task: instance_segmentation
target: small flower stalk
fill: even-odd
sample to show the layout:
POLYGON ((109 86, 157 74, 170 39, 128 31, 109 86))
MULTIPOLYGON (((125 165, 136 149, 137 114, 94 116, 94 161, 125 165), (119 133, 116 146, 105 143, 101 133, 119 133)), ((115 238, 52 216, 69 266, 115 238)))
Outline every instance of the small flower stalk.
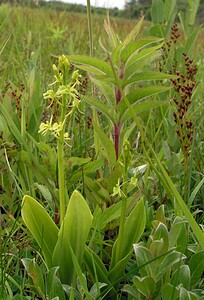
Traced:
POLYGON ((50 120, 41 123, 40 127, 38 132, 43 135, 47 135, 49 134, 53 136, 57 139, 58 170, 59 204, 60 202, 60 225, 64 219, 66 206, 65 185, 64 158, 64 143, 70 147, 71 139, 68 128, 70 128, 71 117, 76 111, 80 111, 80 99, 77 87, 80 85, 80 80, 81 76, 77 69, 70 75, 70 64, 66 56, 63 55, 58 58, 58 67, 53 63, 53 70, 55 81, 49 85, 50 89, 46 91, 43 95, 44 99, 48 101, 48 107, 51 111, 51 115, 50 120))

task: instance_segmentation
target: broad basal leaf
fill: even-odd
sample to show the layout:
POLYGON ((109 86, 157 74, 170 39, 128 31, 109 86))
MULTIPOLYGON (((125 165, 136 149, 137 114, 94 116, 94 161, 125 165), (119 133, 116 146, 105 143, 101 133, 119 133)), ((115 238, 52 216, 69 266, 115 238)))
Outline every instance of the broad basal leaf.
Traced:
POLYGON ((23 198, 21 214, 24 222, 34 237, 42 251, 46 262, 49 268, 53 266, 52 262, 52 258, 53 252, 57 242, 58 234, 59 230, 45 209, 42 205, 33 198, 31 196, 25 195, 23 198))
POLYGON ((62 225, 60 229, 58 239, 53 255, 53 263, 61 268, 59 270, 60 277, 62 282, 70 285, 74 282, 76 275, 72 258, 71 249, 74 253, 80 267, 83 259, 84 250, 88 235, 92 222, 93 218, 91 212, 87 203, 80 193, 75 190, 72 195, 69 201, 66 214, 62 225))

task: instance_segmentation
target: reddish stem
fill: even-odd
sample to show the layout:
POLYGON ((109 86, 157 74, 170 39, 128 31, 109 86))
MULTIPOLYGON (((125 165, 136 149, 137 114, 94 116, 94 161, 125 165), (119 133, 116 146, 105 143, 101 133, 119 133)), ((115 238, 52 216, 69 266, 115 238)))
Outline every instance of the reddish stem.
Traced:
MULTIPOLYGON (((118 160, 119 154, 119 150, 120 136, 121 124, 116 124, 115 122, 114 127, 114 144, 116 156, 117 161, 118 160)), ((116 109, 117 111, 117 106, 121 100, 122 99, 122 95, 120 90, 117 88, 115 88, 115 97, 116 109)), ((119 72, 119 78, 123 78, 124 72, 122 67, 119 72)))
POLYGON ((118 124, 114 124, 114 148, 115 146, 116 159, 118 159, 119 153, 119 149, 120 135, 120 131, 121 127, 120 123, 118 126, 118 124))

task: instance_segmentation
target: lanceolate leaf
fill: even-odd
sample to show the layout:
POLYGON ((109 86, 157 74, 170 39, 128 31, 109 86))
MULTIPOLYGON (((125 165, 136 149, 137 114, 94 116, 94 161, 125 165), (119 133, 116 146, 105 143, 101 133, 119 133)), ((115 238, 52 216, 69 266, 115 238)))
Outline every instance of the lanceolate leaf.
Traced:
MULTIPOLYGON (((99 77, 97 76, 92 77, 94 76, 89 75, 90 78, 101 92, 104 96, 107 104, 110 109, 115 110, 115 96, 113 87, 113 83, 110 84, 110 77, 104 76, 106 75, 100 75, 103 76, 103 80, 101 81, 100 79, 98 80, 99 77)), ((111 78, 111 80, 116 80, 111 78)))
MULTIPOLYGON (((152 47, 151 47, 143 49, 139 52, 134 53, 133 55, 129 57, 126 63, 125 68, 126 68, 125 73, 125 75, 127 71, 128 73, 128 68, 133 64, 137 63, 139 60, 143 60, 150 56, 152 56, 153 53, 162 47, 163 43, 160 44, 152 47)), ((126 75, 125 76, 126 78, 126 75)))
POLYGON ((113 77, 113 72, 110 65, 107 63, 103 61, 93 57, 76 55, 70 55, 72 56, 68 56, 69 61, 75 63, 73 64, 77 64, 77 67, 80 68, 80 64, 83 65, 87 66, 91 69, 87 70, 95 74, 106 74, 112 77, 113 77))
POLYGON ((111 141, 103 131, 95 124, 94 125, 94 129, 98 136, 100 140, 105 152, 106 158, 109 162, 112 167, 116 164, 116 156, 114 147, 112 142, 111 141))
POLYGON ((122 44, 124 45, 128 45, 129 43, 133 41, 140 31, 144 18, 145 17, 142 17, 133 29, 127 36, 123 42, 122 44))
POLYGON ((148 71, 150 72, 139 72, 134 75, 134 76, 127 80, 124 80, 122 84, 122 86, 123 88, 128 85, 136 82, 143 81, 161 80, 175 78, 175 76, 173 75, 168 74, 159 72, 154 72, 148 71))
MULTIPOLYGON (((161 86, 147 86, 149 87, 145 87, 137 89, 131 92, 127 95, 127 98, 132 105, 131 108, 132 108, 134 112, 140 112, 156 106, 164 104, 164 102, 160 100, 159 101, 143 102, 138 102, 136 101, 144 99, 146 98, 169 90, 169 87, 161 86)), ((119 102, 118 106, 118 110, 120 113, 121 117, 121 121, 125 121, 126 120, 133 115, 130 109, 126 107, 126 105, 124 99, 123 99, 119 102)))
POLYGON ((124 228, 124 232, 125 234, 123 243, 122 243, 119 255, 115 255, 117 254, 117 248, 119 244, 117 238, 116 240, 113 247, 111 264, 110 269, 114 269, 113 268, 119 261, 127 256, 131 250, 134 243, 137 243, 143 232, 146 224, 146 217, 144 203, 142 199, 141 199, 134 208, 128 217, 125 223, 124 228))
POLYGON ((159 23, 163 23, 164 21, 164 14, 165 16, 164 9, 164 4, 163 0, 153 0, 152 3, 151 15, 153 23, 155 24, 159 23))
POLYGON ((52 258, 53 252, 57 242, 58 234, 59 229, 57 227, 43 206, 33 198, 27 195, 23 197, 22 208, 21 212, 23 220, 26 225, 34 237, 40 247, 45 258, 45 260, 49 268, 53 266, 52 262, 52 258))
POLYGON ((76 275, 72 258, 70 247, 73 251, 80 267, 83 257, 85 245, 91 225, 93 218, 87 203, 80 193, 76 191, 74 191, 70 199, 65 217, 62 225, 60 229, 58 239, 53 255, 53 261, 54 265, 58 265, 60 267, 59 272, 62 283, 65 283, 70 285, 76 280, 76 275))
MULTIPOLYGON (((114 63, 117 64, 120 62, 121 56, 121 52, 129 54, 128 53, 126 50, 128 45, 133 41, 139 32, 141 28, 143 22, 143 18, 141 18, 141 19, 136 25, 133 29, 127 36, 123 42, 116 47, 115 48, 112 53, 111 57, 114 63)), ((123 61, 124 63, 125 61, 123 60, 122 58, 123 61)))
POLYGON ((112 47, 116 48, 115 47, 119 44, 119 39, 117 35, 115 33, 110 24, 109 20, 107 21, 106 19, 104 22, 104 27, 108 35, 110 41, 112 45, 112 47))
POLYGON ((96 108, 110 119, 110 122, 111 120, 114 125, 114 117, 115 113, 109 109, 107 105, 106 105, 102 102, 96 98, 89 96, 85 96, 87 97, 83 97, 83 100, 87 103, 96 108))
POLYGON ((138 40, 127 45, 121 52, 121 60, 125 63, 131 56, 132 55, 137 51, 137 52, 143 48, 152 44, 155 43, 161 42, 163 39, 155 37, 150 37, 152 36, 148 37, 142 38, 138 40))

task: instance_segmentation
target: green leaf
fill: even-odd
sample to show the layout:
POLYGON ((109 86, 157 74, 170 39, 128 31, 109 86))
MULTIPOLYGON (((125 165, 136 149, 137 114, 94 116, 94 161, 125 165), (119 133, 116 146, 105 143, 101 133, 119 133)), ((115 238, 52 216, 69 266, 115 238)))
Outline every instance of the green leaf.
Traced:
POLYGON ((142 277, 134 276, 133 278, 133 282, 135 286, 142 294, 148 298, 148 297, 152 296, 156 288, 156 284, 153 278, 148 276, 146 277, 142 277))
POLYGON ((150 71, 146 72, 139 72, 134 75, 134 76, 127 80, 123 80, 122 88, 123 86, 123 88, 130 84, 141 81, 145 81, 160 80, 175 78, 176 76, 164 73, 158 72, 153 72, 150 71))
POLYGON ((152 22, 155 24, 159 23, 163 23, 164 21, 164 17, 165 13, 164 8, 164 4, 163 0, 154 0, 152 1, 151 12, 152 22))
POLYGON ((166 224, 165 209, 164 205, 162 205, 157 209, 156 214, 156 219, 158 222, 162 222, 165 226, 166 224))
POLYGON ((171 280, 171 284, 176 287, 177 287, 182 284, 182 286, 188 290, 189 288, 190 290, 190 282, 191 278, 190 269, 188 265, 181 265, 173 274, 171 280))
POLYGON ((107 136, 102 130, 101 128, 96 125, 96 123, 92 125, 94 125, 94 129, 97 135, 98 136, 102 146, 103 146, 105 153, 106 158, 109 162, 112 167, 114 167, 116 163, 116 155, 113 143, 111 141, 107 136))
POLYGON ((108 108, 109 107, 98 99, 90 96, 86 96, 82 98, 84 99, 83 100, 90 105, 96 108, 101 112, 108 117, 110 121, 114 124, 116 118, 115 115, 114 111, 108 108))
POLYGON ((121 59, 125 64, 129 58, 137 51, 137 52, 143 48, 152 44, 155 43, 161 42, 163 39, 155 37, 149 36, 151 37, 147 37, 141 38, 138 40, 127 45, 121 52, 121 59))
POLYGON ((192 192, 188 201, 188 207, 192 207, 191 206, 197 194, 201 188, 204 184, 204 178, 203 178, 194 189, 192 192))
POLYGON ((171 19, 172 15, 176 14, 175 13, 176 7, 176 0, 165 0, 164 5, 164 17, 166 22, 169 22, 171 19))
POLYGON ((106 286, 107 286, 107 284, 98 282, 99 283, 96 283, 92 286, 90 290, 90 295, 94 298, 92 299, 96 299, 100 297, 100 289, 101 289, 106 286))
POLYGON ((93 57, 76 55, 69 55, 71 56, 67 56, 69 60, 70 61, 75 64, 76 64, 78 68, 81 68, 86 70, 87 71, 97 75, 101 74, 105 74, 111 76, 109 77, 114 77, 113 72, 111 66, 107 63, 103 61, 93 57))
MULTIPOLYGON (((106 101, 107 106, 108 104, 109 109, 115 110, 115 96, 113 87, 110 83, 109 77, 105 76, 106 79, 100 80, 97 79, 99 78, 98 76, 94 76, 94 77, 90 75, 91 76, 89 76, 91 80, 98 88, 104 96, 106 101)), ((115 83, 115 78, 114 81, 115 83)), ((97 99, 100 100, 102 99, 97 99)))
POLYGON ((203 250, 199 252, 198 252, 191 257, 188 263, 191 273, 191 286, 197 285, 196 284, 200 279, 204 271, 204 250, 203 250))
POLYGON ((175 251, 172 252, 167 254, 167 255, 161 264, 159 266, 156 275, 157 280, 158 280, 167 272, 177 263, 182 262, 186 257, 186 256, 179 252, 175 251))
MULTIPOLYGON (((166 86, 162 86, 154 85, 152 86, 142 87, 130 92, 130 93, 126 95, 130 104, 134 104, 135 102, 139 100, 144 99, 150 96, 155 95, 168 91, 170 88, 166 86)), ((120 104, 123 100, 121 100, 119 104, 118 107, 119 110, 120 106, 122 106, 122 104, 120 104)))
POLYGON ((110 24, 109 19, 107 20, 109 21, 105 20, 104 21, 104 28, 107 33, 112 46, 114 49, 120 42, 118 36, 116 35, 110 24))
POLYGON ((34 237, 41 249, 48 267, 50 268, 53 266, 52 259, 52 255, 57 242, 58 234, 59 230, 47 212, 44 207, 33 198, 30 196, 26 195, 23 197, 21 213, 23 221, 30 231, 34 237))
POLYGON ((160 55, 160 52, 157 51, 162 47, 163 43, 156 46, 145 49, 143 49, 138 53, 136 53, 129 57, 129 58, 126 63, 125 68, 124 75, 124 79, 126 80, 133 76, 137 70, 138 70, 141 68, 139 63, 140 63, 141 60, 142 62, 141 66, 143 66, 147 59, 147 63, 150 57, 151 59, 155 57, 155 55, 160 55))
MULTIPOLYGON (((127 218, 126 223, 125 221, 124 229, 125 237, 123 243, 122 243, 119 255, 116 256, 117 252, 118 243, 118 239, 115 241, 112 252, 111 263, 110 270, 122 259, 126 257, 130 252, 134 243, 137 243, 141 236, 145 228, 146 222, 146 215, 145 211, 144 202, 142 198, 136 205, 127 218)), ((121 274, 124 271, 121 267, 121 274)))
POLYGON ((87 246, 85 248, 84 256, 84 260, 87 268, 91 276, 94 280, 98 279, 99 282, 106 283, 109 287, 111 284, 108 278, 108 274, 107 270, 105 266, 98 255, 92 250, 87 246))
POLYGON ((156 273, 156 264, 154 260, 153 262, 154 257, 150 251, 149 249, 148 249, 140 243, 138 244, 134 244, 133 246, 136 257, 137 264, 140 271, 140 274, 144 277, 149 276, 154 278, 156 273))
POLYGON ((82 179, 83 175, 87 175, 95 173, 96 171, 102 167, 104 163, 103 159, 99 159, 95 161, 92 161, 84 165, 82 169, 82 167, 79 168, 79 170, 74 171, 72 175, 68 179, 67 186, 67 190, 68 190, 73 187, 73 184, 77 181, 82 179))
POLYGON ((59 277, 58 279, 57 273, 59 269, 59 267, 55 267, 51 269, 50 269, 47 275, 46 280, 47 288, 47 292, 49 299, 53 299, 53 298, 58 296, 60 300, 66 300, 65 295, 62 283, 61 284, 59 277))
POLYGON ((187 25, 189 26, 193 26, 195 23, 197 11, 199 6, 200 0, 188 0, 188 7, 186 11, 186 17, 187 25))
POLYGON ((126 284, 122 289, 122 291, 126 292, 127 294, 132 296, 133 297, 129 299, 139 299, 138 291, 131 285, 130 284, 126 284))
POLYGON ((154 165, 149 157, 147 153, 146 154, 147 157, 149 162, 156 173, 158 177, 159 177, 169 196, 173 204, 176 202, 180 207, 193 231, 195 235, 200 246, 204 249, 204 235, 201 229, 186 205, 178 191, 176 187, 167 173, 160 160, 154 151, 150 144, 149 145, 157 163, 159 167, 159 173, 158 171, 154 166, 154 165))
POLYGON ((128 254, 127 252, 127 255, 121 259, 117 261, 115 265, 111 265, 110 270, 108 276, 109 280, 117 287, 119 282, 121 282, 121 278, 123 277, 125 268, 127 267, 128 262, 130 259, 132 254, 132 250, 130 250, 128 254))
POLYGON ((154 52, 150 54, 152 55, 148 55, 142 59, 140 59, 136 61, 129 65, 127 69, 125 71, 123 79, 126 80, 127 80, 134 76, 134 74, 140 71, 145 68, 147 68, 149 69, 151 64, 155 61, 161 56, 161 52, 159 51, 154 51, 154 52))
POLYGON ((163 286, 162 291, 162 300, 178 300, 179 298, 179 291, 175 288, 177 287, 170 285, 172 284, 167 283, 167 284, 163 286))
POLYGON ((173 223, 169 233, 169 246, 172 247, 176 247, 177 251, 184 252, 185 252, 186 246, 187 248, 188 235, 186 227, 186 220, 179 218, 181 217, 176 217, 173 223))
MULTIPOLYGON (((75 271, 78 277, 78 279, 80 283, 80 287, 81 289, 85 294, 88 300, 93 299, 89 294, 88 287, 87 288, 87 283, 85 275, 83 274, 77 258, 72 249, 71 245, 70 244, 70 249, 73 263, 75 271)), ((73 282, 72 283, 73 285, 73 282)), ((78 288, 79 290, 79 287, 78 288)))
POLYGON ((189 34, 185 47, 185 51, 188 53, 189 52, 193 50, 191 49, 194 49, 196 42, 197 41, 200 30, 201 29, 197 28, 190 33, 192 34, 189 34))
POLYGON ((127 46, 135 39, 139 32, 143 23, 144 17, 142 17, 136 25, 129 34, 128 34, 123 42, 116 46, 111 55, 112 60, 115 64, 119 64, 120 62, 120 60, 121 58, 124 63, 126 61, 123 59, 124 55, 125 52, 127 56, 127 59, 131 54, 132 53, 128 52, 127 46), (121 54, 122 52, 122 56, 121 54))
POLYGON ((25 259, 22 259, 23 264, 28 274, 32 279, 34 287, 35 287, 38 292, 40 296, 45 293, 45 288, 44 279, 42 271, 35 261, 35 259, 23 258, 25 259))
POLYGON ((156 95, 169 90, 169 87, 161 86, 148 86, 150 87, 145 87, 137 89, 131 92, 127 95, 127 99, 128 99, 131 105, 131 108, 127 108, 124 99, 121 100, 118 105, 118 111, 120 112, 121 118, 121 122, 123 122, 127 120, 131 117, 132 117, 132 108, 134 112, 135 113, 139 113, 150 109, 159 106, 166 104, 166 102, 161 100, 157 100, 152 101, 152 99, 147 101, 141 102, 138 100, 142 100, 148 97, 156 95))
POLYGON ((143 23, 144 17, 142 17, 132 30, 126 37, 122 44, 125 45, 127 45, 134 40, 139 33, 142 25, 143 23))
POLYGON ((180 289, 179 300, 191 300, 191 297, 190 292, 185 289, 186 288, 181 287, 180 289))
MULTIPOLYGON (((116 219, 120 217, 121 213, 121 207, 122 201, 121 201, 119 202, 118 202, 105 209, 102 213, 100 220, 100 229, 103 229, 107 224, 116 219)), ((128 199, 127 204, 127 206, 129 206, 131 202, 131 199, 128 199)))
POLYGON ((154 233, 152 238, 154 239, 152 240, 158 240, 162 239, 163 243, 162 244, 162 248, 158 249, 160 250, 159 253, 155 253, 155 257, 160 255, 168 251, 169 247, 169 243, 168 232, 167 228, 163 223, 159 223, 159 224, 156 229, 154 233))
POLYGON ((71 284, 75 281, 76 275, 71 252, 70 247, 73 251, 75 255, 79 265, 81 265, 83 259, 84 251, 85 246, 92 222, 93 217, 87 204, 85 200, 79 192, 75 190, 72 195, 69 201, 65 217, 63 223, 61 227, 58 235, 58 239, 53 255, 53 264, 60 266, 59 272, 62 283, 71 284))
POLYGON ((0 57, 3 52, 11 36, 11 34, 9 34, 3 41, 1 45, 0 46, 0 57))

